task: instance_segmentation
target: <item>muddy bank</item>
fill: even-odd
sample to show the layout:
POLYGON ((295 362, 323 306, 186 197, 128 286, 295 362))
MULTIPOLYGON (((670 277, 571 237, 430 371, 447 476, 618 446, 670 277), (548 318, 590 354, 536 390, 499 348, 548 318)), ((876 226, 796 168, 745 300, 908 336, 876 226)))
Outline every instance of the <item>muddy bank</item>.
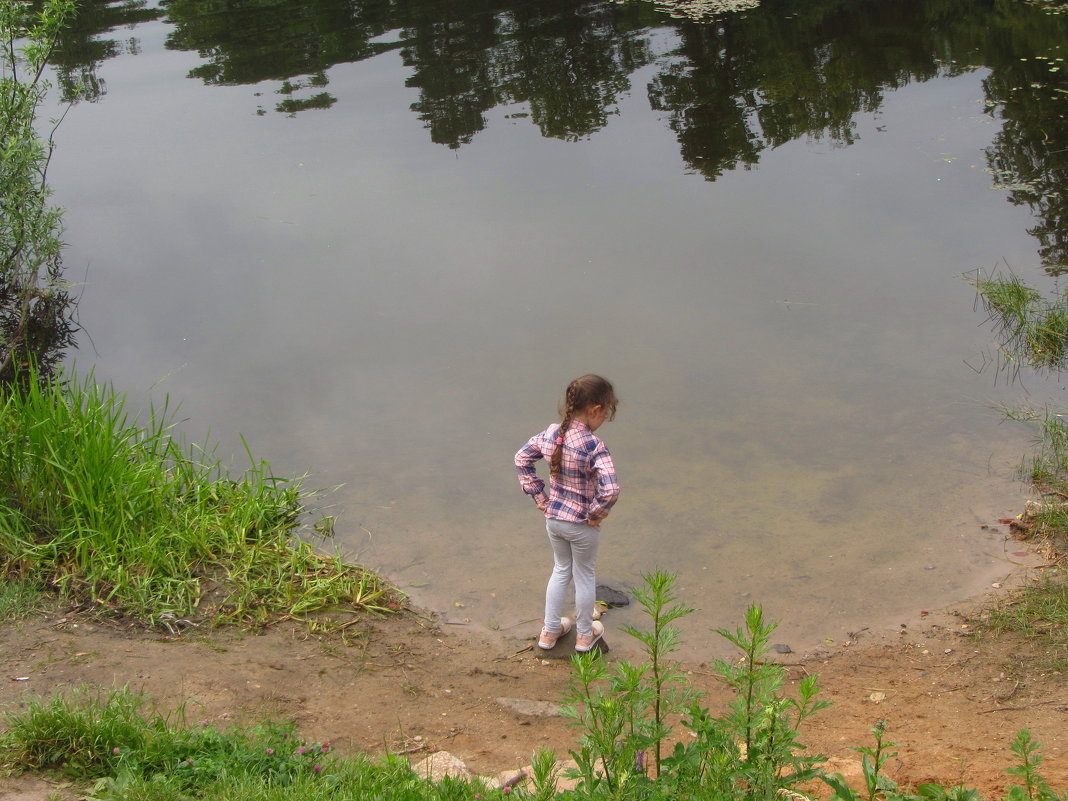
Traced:
MULTIPOLYGON (((454 753, 477 773, 492 775, 528 764, 531 751, 546 745, 564 757, 578 734, 559 716, 533 713, 504 699, 557 703, 570 673, 566 660, 546 659, 533 645, 537 622, 503 636, 444 624, 426 613, 375 619, 349 629, 346 638, 319 638, 286 623, 257 634, 195 630, 176 638, 53 611, 0 630, 0 709, 17 710, 28 692, 43 695, 85 684, 103 688, 126 686, 146 692, 167 713, 182 707, 189 723, 254 723, 266 718, 294 720, 308 739, 328 740, 343 750, 405 753, 415 760, 442 749, 454 753)), ((1012 759, 1009 747, 1016 730, 1026 726, 1045 747, 1047 778, 1056 789, 1068 787, 1068 744, 1063 723, 1068 707, 1068 682, 1063 674, 1043 675, 1028 669, 1026 645, 1011 640, 977 641, 969 634, 971 606, 933 612, 920 623, 893 631, 867 632, 817 653, 776 655, 788 668, 792 683, 814 673, 834 707, 814 717, 801 740, 829 758, 831 768, 849 774, 859 770, 859 759, 850 746, 869 744, 869 726, 883 718, 900 755, 888 768, 898 782, 968 783, 988 797, 1000 797, 1012 759)), ((686 669, 714 712, 728 701, 709 663, 689 663, 686 669)), ((611 610, 604 617, 611 646, 629 639, 613 627, 611 610)), ((30 786, 27 778, 0 780, 0 790, 10 793, 30 786)), ((610 651, 610 660, 627 648, 610 651)))

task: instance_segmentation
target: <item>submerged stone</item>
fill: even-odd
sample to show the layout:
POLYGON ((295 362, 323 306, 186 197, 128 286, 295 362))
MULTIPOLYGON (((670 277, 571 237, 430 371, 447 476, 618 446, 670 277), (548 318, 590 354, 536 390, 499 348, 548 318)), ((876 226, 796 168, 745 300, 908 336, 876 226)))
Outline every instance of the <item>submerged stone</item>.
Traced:
POLYGON ((629 605, 630 599, 628 595, 622 591, 605 585, 597 585, 596 590, 596 600, 612 607, 624 607, 629 605))

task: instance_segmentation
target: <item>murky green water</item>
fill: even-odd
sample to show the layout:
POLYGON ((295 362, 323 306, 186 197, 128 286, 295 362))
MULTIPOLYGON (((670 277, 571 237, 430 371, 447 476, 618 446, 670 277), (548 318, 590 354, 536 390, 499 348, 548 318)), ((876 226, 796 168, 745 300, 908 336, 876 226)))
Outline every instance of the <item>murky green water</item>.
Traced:
POLYGON ((1020 511, 1025 491, 1013 475, 1031 432, 1002 421, 991 405, 1060 397, 1060 386, 1030 376, 1026 394, 996 377, 996 345, 963 275, 1004 265, 1036 281, 1065 263, 1066 89, 1058 60, 1068 48, 1068 20, 1018 2, 779 2, 698 22, 673 17, 646 3, 503 2, 174 2, 90 4, 62 55, 64 81, 91 87, 62 124, 51 176, 68 222, 68 276, 83 283, 80 365, 140 396, 180 401, 185 430, 239 452, 238 431, 283 474, 310 471, 308 486, 341 487, 327 496, 340 545, 452 620, 521 634, 536 630, 550 559, 540 518, 515 481, 510 459, 526 438, 552 421, 564 384, 587 370, 610 376, 623 399, 618 420, 602 429, 622 474, 623 498, 603 529, 602 577, 626 586, 655 565, 679 573, 685 599, 702 610, 686 626, 694 654, 713 652, 710 630, 738 623, 747 604, 761 602, 796 649, 867 626, 894 625, 982 590, 1012 567, 995 520, 1020 511))

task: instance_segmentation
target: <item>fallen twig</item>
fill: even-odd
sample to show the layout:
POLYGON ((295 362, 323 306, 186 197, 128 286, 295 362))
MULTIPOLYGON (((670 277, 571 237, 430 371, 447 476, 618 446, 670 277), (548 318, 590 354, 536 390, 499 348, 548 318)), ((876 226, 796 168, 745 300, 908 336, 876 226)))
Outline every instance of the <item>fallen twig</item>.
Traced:
POLYGON ((1037 702, 1032 704, 1010 707, 999 707, 981 711, 977 714, 985 714, 994 712, 1015 711, 1021 711, 1042 705, 1046 705, 1058 703, 1062 703, 1060 699, 1037 702))

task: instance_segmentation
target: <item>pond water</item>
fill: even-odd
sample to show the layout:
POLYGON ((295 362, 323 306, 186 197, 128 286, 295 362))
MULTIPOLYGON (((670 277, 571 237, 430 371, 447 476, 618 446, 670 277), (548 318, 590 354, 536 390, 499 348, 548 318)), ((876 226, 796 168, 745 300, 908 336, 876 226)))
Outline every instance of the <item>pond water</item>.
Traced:
MULTIPOLYGON (((1065 241, 1063 79, 1054 68, 1068 33, 1065 18, 1019 2, 781 2, 694 19, 702 5, 511 0, 393 4, 380 0, 89 2, 59 58, 57 94, 85 88, 60 129, 50 177, 66 216, 67 277, 81 283, 79 366, 129 392, 134 405, 170 396, 190 437, 209 437, 241 467, 241 436, 282 475, 305 473, 335 521, 337 545, 452 621, 518 634, 535 633, 551 559, 540 515, 518 489, 511 457, 529 436, 553 421, 565 383, 585 371, 608 375, 623 399, 617 420, 601 429, 619 468, 624 495, 603 530, 600 578, 625 587, 656 566, 679 574, 682 598, 700 611, 684 622, 689 656, 719 653, 715 627, 736 626, 754 601, 781 625, 776 639, 799 649, 863 628, 893 625, 981 592, 1018 562, 996 521, 1020 512, 1026 493, 1015 472, 1033 432, 1004 420, 993 407, 1059 396, 1057 382, 1031 377, 1025 390, 998 374, 997 344, 965 276, 1008 267, 1029 281, 1059 272, 1065 241)), ((614 612, 610 628, 637 616, 614 612)))

